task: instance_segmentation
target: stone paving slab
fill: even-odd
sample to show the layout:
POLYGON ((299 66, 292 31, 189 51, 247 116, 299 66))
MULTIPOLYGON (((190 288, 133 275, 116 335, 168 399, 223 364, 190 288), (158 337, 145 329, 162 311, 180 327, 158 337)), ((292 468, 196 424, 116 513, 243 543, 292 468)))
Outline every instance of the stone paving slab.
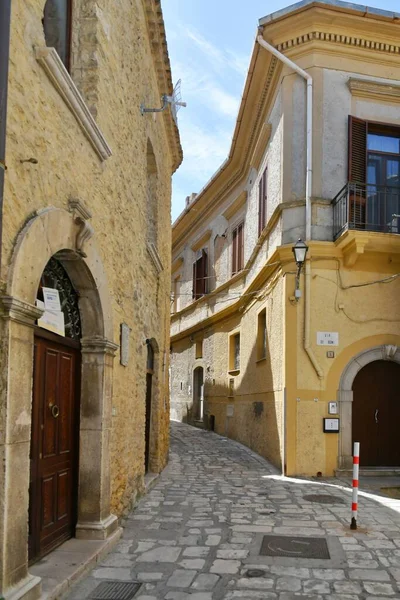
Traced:
POLYGON ((98 584, 107 579, 140 581, 142 585, 134 600, 234 600, 238 599, 315 600, 344 600, 400 598, 400 501, 374 494, 370 487, 359 497, 359 530, 349 530, 351 498, 351 491, 346 480, 299 479, 282 477, 274 467, 244 446, 215 434, 178 423, 172 423, 170 463, 149 492, 122 524, 124 528, 123 538, 110 555, 103 559, 88 576, 69 592, 67 600, 85 600, 98 584), (304 559, 297 557, 261 557, 259 551, 264 534, 275 535, 327 538, 331 559, 304 559), (303 499, 308 494, 324 494, 343 499, 345 504, 318 504, 303 499))

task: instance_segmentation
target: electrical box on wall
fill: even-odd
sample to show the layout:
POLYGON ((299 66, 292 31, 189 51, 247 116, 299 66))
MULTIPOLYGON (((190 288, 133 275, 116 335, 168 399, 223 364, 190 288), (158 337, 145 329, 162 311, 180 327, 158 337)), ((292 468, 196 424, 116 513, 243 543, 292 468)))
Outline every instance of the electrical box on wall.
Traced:
POLYGON ((338 433, 340 424, 339 423, 339 418, 323 418, 323 432, 326 433, 338 433))

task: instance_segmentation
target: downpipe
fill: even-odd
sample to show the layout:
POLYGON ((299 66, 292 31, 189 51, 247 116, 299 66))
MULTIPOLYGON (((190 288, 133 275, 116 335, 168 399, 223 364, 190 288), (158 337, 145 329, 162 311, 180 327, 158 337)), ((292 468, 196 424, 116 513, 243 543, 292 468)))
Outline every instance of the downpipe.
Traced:
MULTIPOLYGON (((311 241, 312 235, 311 229, 312 215, 312 206, 311 202, 312 190, 312 180, 313 174, 312 169, 313 159, 312 136, 313 106, 313 80, 310 74, 308 73, 269 43, 265 41, 262 35, 257 35, 257 42, 264 48, 306 80, 306 184, 306 206, 305 210, 306 242, 311 241)), ((319 378, 323 379, 323 372, 311 347, 310 339, 311 321, 311 261, 307 260, 305 266, 305 292, 304 315, 304 334, 303 347, 308 356, 311 363, 319 378)))
POLYGON ((6 164, 5 160, 6 144, 7 101, 8 97, 8 78, 9 64, 10 42, 11 14, 11 0, 0 0, 0 282, 1 280, 1 273, 3 214, 4 193, 6 164))

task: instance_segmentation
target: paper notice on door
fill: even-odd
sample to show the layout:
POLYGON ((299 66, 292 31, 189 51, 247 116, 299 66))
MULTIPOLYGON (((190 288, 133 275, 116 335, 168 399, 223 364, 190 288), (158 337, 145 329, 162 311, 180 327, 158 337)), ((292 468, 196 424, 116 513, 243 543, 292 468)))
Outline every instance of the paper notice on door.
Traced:
POLYGON ((56 289, 44 287, 42 289, 43 291, 44 303, 46 310, 58 312, 62 311, 61 310, 61 306, 60 302, 59 291, 56 289))
POLYGON ((59 311, 45 310, 43 315, 38 321, 38 326, 42 328, 46 329, 61 336, 65 336, 65 329, 64 316, 63 312, 59 311))

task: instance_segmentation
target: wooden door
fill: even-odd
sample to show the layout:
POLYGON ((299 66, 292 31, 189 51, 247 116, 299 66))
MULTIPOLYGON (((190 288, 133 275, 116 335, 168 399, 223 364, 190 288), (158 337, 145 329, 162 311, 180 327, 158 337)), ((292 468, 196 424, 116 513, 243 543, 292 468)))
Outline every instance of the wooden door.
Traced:
POLYGON ((360 465, 365 466, 400 466, 400 446, 399 442, 400 402, 398 388, 400 377, 400 364, 388 361, 376 361, 367 365, 358 372, 353 384, 353 404, 352 419, 353 441, 360 441, 360 465))
POLYGON ((147 371, 146 378, 146 403, 145 426, 145 472, 147 473, 149 470, 150 442, 151 428, 151 416, 152 394, 152 373, 147 371))
MULTIPOLYGON (((29 520, 29 557, 31 561, 38 559, 63 542, 73 536, 76 518, 77 476, 79 415, 78 389, 79 381, 80 353, 78 349, 46 339, 35 337, 32 416, 30 495, 29 520)), ((77 343, 70 341, 71 346, 77 343)))

